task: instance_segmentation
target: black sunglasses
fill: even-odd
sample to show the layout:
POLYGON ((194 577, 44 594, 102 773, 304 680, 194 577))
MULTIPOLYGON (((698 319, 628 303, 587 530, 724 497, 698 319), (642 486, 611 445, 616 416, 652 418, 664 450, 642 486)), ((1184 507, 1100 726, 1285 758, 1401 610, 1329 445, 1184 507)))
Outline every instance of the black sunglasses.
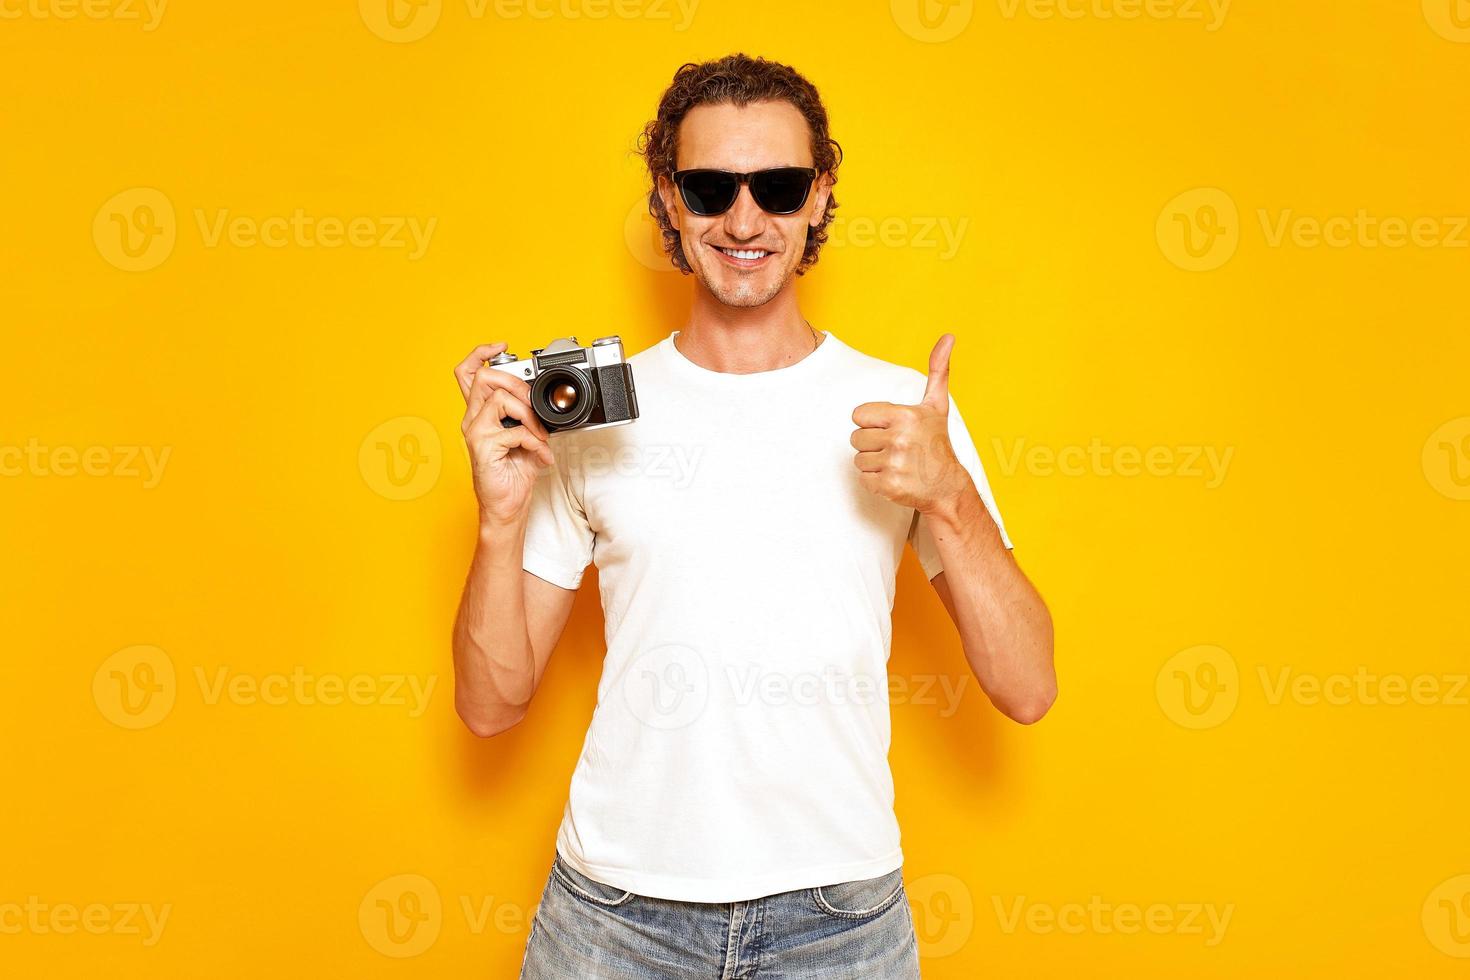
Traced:
POLYGON ((709 169, 690 169, 672 173, 672 180, 678 188, 685 205, 694 214, 700 216, 717 216, 730 209, 738 197, 741 184, 748 184, 754 201, 762 210, 775 215, 787 215, 797 212, 803 207, 816 176, 815 168, 781 167, 746 173, 709 169))

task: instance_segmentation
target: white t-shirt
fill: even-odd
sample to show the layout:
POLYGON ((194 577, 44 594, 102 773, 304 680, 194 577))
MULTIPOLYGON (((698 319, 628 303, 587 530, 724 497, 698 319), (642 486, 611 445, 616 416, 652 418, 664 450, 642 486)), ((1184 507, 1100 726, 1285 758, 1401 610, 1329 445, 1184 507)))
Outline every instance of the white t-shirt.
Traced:
MULTIPOLYGON (((908 539, 930 579, 943 568, 924 519, 860 486, 850 439, 853 410, 864 401, 919 402, 926 374, 865 355, 828 334, 811 354, 785 368, 745 375, 714 372, 687 360, 670 337, 630 358, 641 415, 629 424, 552 436, 556 465, 544 470, 535 488, 525 543, 524 569, 563 588, 576 589, 589 562, 598 566, 607 647, 595 710, 573 776, 556 846, 564 861, 587 876, 639 894, 682 901, 725 902, 882 875, 902 865, 888 752, 890 736, 887 672, 896 571, 908 539)), ((974 445, 951 398, 949 437, 997 525, 1001 522, 974 445)))

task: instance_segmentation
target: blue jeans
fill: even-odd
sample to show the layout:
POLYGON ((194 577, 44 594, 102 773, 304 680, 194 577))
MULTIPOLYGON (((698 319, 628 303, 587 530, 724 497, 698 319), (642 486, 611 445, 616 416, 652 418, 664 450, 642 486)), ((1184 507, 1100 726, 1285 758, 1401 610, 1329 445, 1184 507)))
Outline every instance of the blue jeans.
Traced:
POLYGON ((682 980, 689 977, 716 980, 915 980, 920 976, 916 938, 900 869, 876 878, 785 892, 735 903, 683 902, 642 896, 598 882, 574 870, 556 856, 531 927, 520 976, 524 980, 682 980))

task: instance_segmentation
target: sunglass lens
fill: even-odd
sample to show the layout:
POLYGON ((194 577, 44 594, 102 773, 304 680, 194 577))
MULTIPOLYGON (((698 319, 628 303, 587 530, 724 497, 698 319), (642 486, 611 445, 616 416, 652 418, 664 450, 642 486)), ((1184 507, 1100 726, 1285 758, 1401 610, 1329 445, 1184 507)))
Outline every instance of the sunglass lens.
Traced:
POLYGON ((684 175, 680 187, 685 204, 695 214, 703 216, 716 215, 724 212, 733 204, 740 186, 736 176, 718 171, 692 171, 684 175))
POLYGON ((751 178, 751 191, 756 202, 762 209, 775 214, 790 214, 800 209, 804 203, 813 178, 808 171, 800 168, 780 168, 760 172, 751 178))

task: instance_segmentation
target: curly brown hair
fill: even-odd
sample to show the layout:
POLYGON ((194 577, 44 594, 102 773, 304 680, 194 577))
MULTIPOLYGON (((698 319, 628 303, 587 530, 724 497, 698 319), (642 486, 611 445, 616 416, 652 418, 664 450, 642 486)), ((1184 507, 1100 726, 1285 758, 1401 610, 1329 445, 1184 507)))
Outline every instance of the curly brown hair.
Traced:
MULTIPOLYGON (((827 173, 835 185, 842 147, 830 137, 827 112, 814 85, 790 66, 737 52, 713 61, 683 64, 675 73, 671 84, 660 99, 656 118, 646 124, 638 140, 638 152, 645 158, 652 185, 648 198, 648 207, 662 234, 663 246, 673 264, 686 274, 692 271, 682 251, 680 233, 672 224, 658 189, 658 177, 670 177, 675 169, 679 126, 687 113, 697 105, 729 103, 741 108, 753 102, 786 101, 800 111, 809 125, 814 166, 820 176, 827 173)), ((810 228, 797 274, 802 274, 816 262, 838 203, 831 195, 819 225, 810 228)))

